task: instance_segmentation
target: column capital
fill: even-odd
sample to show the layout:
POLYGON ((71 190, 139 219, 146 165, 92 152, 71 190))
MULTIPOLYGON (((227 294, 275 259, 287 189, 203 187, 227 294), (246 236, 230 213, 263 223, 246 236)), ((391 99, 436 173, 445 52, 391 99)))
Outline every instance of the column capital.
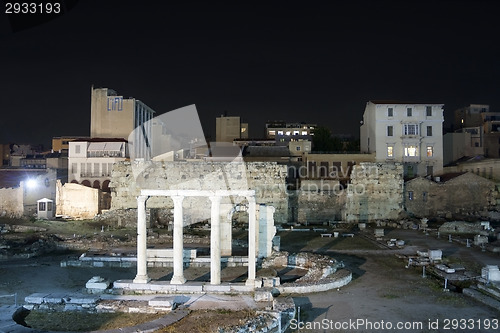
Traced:
POLYGON ((171 195, 172 201, 173 199, 174 204, 182 204, 183 201, 185 197, 181 195, 173 195, 172 197, 171 195))
POLYGON ((255 196, 246 196, 247 201, 248 199, 249 204, 252 203, 254 203, 255 205, 256 201, 255 196))
POLYGON ((210 199, 212 203, 220 203, 222 197, 220 196, 214 195, 216 196, 209 196, 209 200, 210 199))

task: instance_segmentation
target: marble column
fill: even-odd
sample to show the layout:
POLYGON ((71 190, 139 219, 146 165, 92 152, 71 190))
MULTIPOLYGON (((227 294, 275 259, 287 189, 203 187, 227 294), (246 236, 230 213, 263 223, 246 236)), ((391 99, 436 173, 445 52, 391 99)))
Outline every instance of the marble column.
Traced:
POLYGON ((183 274, 183 262, 184 258, 183 249, 183 203, 184 196, 171 196, 174 203, 174 219, 173 242, 173 276, 170 282, 172 284, 184 284, 186 281, 183 274))
POLYGON ((256 202, 254 196, 247 197, 248 203, 249 228, 248 243, 248 278, 246 282, 246 285, 254 287, 255 286, 256 268, 256 214, 256 202))
POLYGON ((136 283, 148 283, 150 279, 147 274, 147 237, 146 214, 146 202, 149 196, 137 196, 137 212, 138 216, 137 223, 137 274, 133 282, 136 283))
POLYGON ((210 269, 211 275, 210 284, 215 285, 221 284, 221 250, 220 223, 220 208, 221 196, 210 196, 211 204, 211 237, 210 248, 211 260, 210 269))

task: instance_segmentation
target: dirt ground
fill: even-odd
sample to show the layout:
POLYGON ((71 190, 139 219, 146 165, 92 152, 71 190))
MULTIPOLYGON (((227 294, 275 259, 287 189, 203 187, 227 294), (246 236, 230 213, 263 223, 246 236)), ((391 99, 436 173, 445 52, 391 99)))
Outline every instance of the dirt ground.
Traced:
MULTIPOLYGON (((406 240, 407 246, 401 250, 388 249, 362 237, 321 238, 317 232, 280 232, 282 249, 290 252, 310 251, 328 255, 342 261, 353 273, 353 282, 339 290, 295 296, 294 301, 300 309, 300 319, 306 325, 317 325, 313 328, 302 327, 301 332, 372 332, 385 330, 361 326, 336 329, 336 325, 359 320, 379 326, 381 322, 395 324, 421 323, 421 328, 391 330, 400 332, 438 332, 461 331, 445 329, 446 320, 475 319, 475 326, 461 332, 493 332, 493 330, 478 329, 478 324, 488 319, 499 319, 500 313, 478 303, 459 293, 443 291, 443 282, 429 276, 423 279, 421 270, 416 268, 405 268, 406 262, 396 257, 396 253, 414 254, 417 250, 442 249, 445 256, 477 270, 486 264, 500 264, 500 256, 448 242, 431 235, 427 236, 420 231, 395 229, 387 232, 387 237, 406 240), (437 319, 438 329, 433 328, 437 319)), ((0 296, 17 293, 18 302, 22 303, 25 296, 37 292, 64 292, 81 290, 92 276, 99 275, 114 280, 135 278, 135 268, 90 268, 60 267, 60 261, 79 255, 80 251, 68 251, 33 258, 0 261, 0 296)), ((134 234, 135 230, 105 230, 102 234, 98 225, 90 223, 85 227, 78 225, 78 234, 87 237, 100 236, 109 232, 116 235, 114 239, 123 237, 125 244, 129 246, 127 235, 134 234)), ((46 225, 49 233, 70 236, 75 233, 71 225, 59 223, 46 225)), ((168 279, 170 269, 159 269, 149 271, 153 279, 168 279)), ((227 279, 243 279, 246 270, 222 272, 227 279)), ((189 278, 198 279, 208 278, 203 270, 191 271, 189 278)), ((14 298, 0 297, 0 305, 14 303, 14 298)), ((200 319, 192 316, 192 325, 199 325, 200 319)), ((190 326, 178 326, 176 331, 183 332, 190 326)), ((0 234, 0 241, 6 237, 0 234)), ((25 235, 32 237, 32 232, 25 235)))

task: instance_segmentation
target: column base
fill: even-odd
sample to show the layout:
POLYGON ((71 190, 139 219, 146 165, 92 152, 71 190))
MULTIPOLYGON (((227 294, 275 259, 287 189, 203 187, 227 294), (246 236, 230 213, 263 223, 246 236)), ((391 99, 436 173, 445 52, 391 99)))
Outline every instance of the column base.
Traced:
POLYGON ((183 277, 185 276, 173 276, 170 282, 170 284, 184 284, 186 281, 187 280, 183 277))
POLYGON ((220 285, 221 283, 221 281, 220 280, 216 281, 212 281, 211 279, 210 284, 213 285, 220 285))
POLYGON ((249 287, 255 288, 255 279, 247 279, 245 283, 246 286, 251 286, 249 287))
POLYGON ((149 275, 137 275, 133 281, 133 283, 147 283, 151 281, 151 279, 147 276, 149 275))

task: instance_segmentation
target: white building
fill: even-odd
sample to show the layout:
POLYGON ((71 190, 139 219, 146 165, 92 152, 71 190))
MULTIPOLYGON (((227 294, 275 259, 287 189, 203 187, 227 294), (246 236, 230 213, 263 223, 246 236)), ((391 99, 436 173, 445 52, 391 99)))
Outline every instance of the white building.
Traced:
MULTIPOLYGON (((289 123, 282 121, 268 121, 266 124, 266 138, 287 137, 301 137, 302 139, 305 137, 310 138, 314 134, 314 130, 317 126, 316 124, 296 123, 289 123)), ((294 141, 289 139, 288 138, 287 142, 294 141)))
POLYGON ((443 143, 442 124, 444 120, 443 115, 443 104, 419 104, 390 101, 369 101, 366 106, 360 131, 360 148, 362 153, 376 153, 376 162, 400 162, 404 164, 404 172, 406 177, 433 175, 441 173, 443 168, 443 143))
POLYGON ((68 162, 69 166, 68 175, 68 182, 80 184, 90 187, 101 189, 108 193, 110 184, 112 167, 114 163, 128 159, 129 158, 127 141, 125 139, 101 138, 94 138, 90 139, 80 139, 69 142, 69 153, 68 162))

